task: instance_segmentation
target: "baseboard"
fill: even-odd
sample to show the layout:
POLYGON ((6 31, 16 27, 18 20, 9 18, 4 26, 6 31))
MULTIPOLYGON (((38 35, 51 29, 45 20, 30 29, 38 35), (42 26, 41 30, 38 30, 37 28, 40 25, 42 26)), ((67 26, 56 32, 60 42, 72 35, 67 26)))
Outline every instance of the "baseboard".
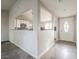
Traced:
POLYGON ((18 44, 14 44, 16 43, 12 41, 9 41, 24 51, 36 59, 39 59, 47 52, 53 47, 54 47, 55 43, 51 44, 45 51, 40 54, 41 55, 36 56, 30 53, 31 52, 27 50, 27 51, 19 46, 18 44))
POLYGON ((43 52, 38 56, 39 58, 39 59, 47 52, 53 47, 54 47, 55 43, 52 44, 43 52))
POLYGON ((72 43, 70 42, 75 43, 76 43, 76 41, 72 41, 64 40, 59 40, 58 41, 68 42, 72 43))
POLYGON ((1 41, 1 44, 6 43, 11 41, 8 40, 6 41, 1 41))
POLYGON ((17 44, 14 43, 16 42, 10 41, 12 43, 18 47, 25 52, 31 56, 35 58, 36 58, 38 57, 34 55, 29 51, 27 49, 27 51, 21 47, 17 44))

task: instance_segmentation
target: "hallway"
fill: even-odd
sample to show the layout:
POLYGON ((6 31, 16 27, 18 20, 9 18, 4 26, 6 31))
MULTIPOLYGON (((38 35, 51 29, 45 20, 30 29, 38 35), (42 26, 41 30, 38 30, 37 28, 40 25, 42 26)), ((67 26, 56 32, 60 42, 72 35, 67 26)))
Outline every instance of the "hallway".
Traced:
MULTIPOLYGON (((77 59, 77 49, 76 44, 71 42, 57 41, 55 45, 43 56, 39 59, 77 59)), ((35 59, 33 57, 23 51, 19 48, 17 47, 13 44, 9 42, 5 43, 2 43, 2 58, 0 59, 35 59)))
POLYGON ((76 45, 78 41, 77 40, 77 4, 77 0, 47 0, 49 1, 43 0, 1 0, 1 54, 2 58, 0 59, 77 59, 77 45, 76 45))

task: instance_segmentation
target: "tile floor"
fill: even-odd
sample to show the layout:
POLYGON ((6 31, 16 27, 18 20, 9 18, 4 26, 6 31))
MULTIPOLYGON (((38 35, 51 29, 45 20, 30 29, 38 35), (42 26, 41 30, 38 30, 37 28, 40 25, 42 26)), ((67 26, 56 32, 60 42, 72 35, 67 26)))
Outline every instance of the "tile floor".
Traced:
MULTIPOLYGON (((39 59, 77 59, 77 48, 75 43, 62 41, 57 41, 55 45, 44 55, 39 59)), ((24 52, 24 51, 17 47, 13 44, 9 42, 5 42, 7 43, 2 43, 1 46, 1 59, 36 59, 34 58, 28 54, 24 52)))
POLYGON ((77 59, 77 48, 75 43, 71 42, 61 41, 57 41, 54 47, 51 48, 45 55, 40 58, 42 59, 77 59))
POLYGON ((34 58, 19 48, 13 44, 9 42, 5 42, 7 43, 2 43, 1 46, 1 59, 36 59, 34 58))

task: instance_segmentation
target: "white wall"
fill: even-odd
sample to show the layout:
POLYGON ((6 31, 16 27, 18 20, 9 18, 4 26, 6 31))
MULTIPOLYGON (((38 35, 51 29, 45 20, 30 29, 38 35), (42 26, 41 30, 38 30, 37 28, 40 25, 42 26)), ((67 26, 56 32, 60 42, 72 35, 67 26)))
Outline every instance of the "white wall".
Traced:
MULTIPOLYGON (((32 8, 33 7, 33 3, 31 3, 35 1, 31 0, 17 0, 17 1, 11 9, 10 11, 9 22, 9 33, 10 31, 9 36, 11 37, 9 37, 11 42, 15 44, 17 46, 24 50, 24 51, 28 53, 34 57, 37 57, 37 34, 36 36, 37 32, 35 30, 35 29, 33 31, 29 31, 21 30, 23 31, 19 30, 14 30, 15 24, 15 20, 17 16, 23 12, 28 10, 32 8)), ((37 27, 32 26, 35 28, 36 28, 37 27)), ((33 20, 33 22, 34 22, 34 21, 33 20)), ((36 24, 36 23, 35 22, 35 24, 36 24)))
POLYGON ((54 43, 53 39, 54 35, 54 31, 53 30, 43 31, 38 31, 40 30, 39 23, 40 16, 39 9, 40 11, 39 6, 38 2, 39 3, 37 0, 36 0, 18 0, 13 7, 12 7, 10 11, 9 22, 9 35, 10 41, 16 45, 17 46, 24 50, 24 51, 29 53, 31 55, 35 57, 37 57, 42 54, 42 52, 46 51, 49 47, 51 45, 54 43), (33 17, 34 15, 33 20, 33 31, 19 30, 14 30, 14 28, 16 25, 15 24, 15 20, 17 19, 15 19, 18 15, 27 10, 31 9, 32 7, 33 13, 33 17))
MULTIPOLYGON (((52 29, 48 30, 39 30, 39 35, 38 46, 39 48, 38 47, 38 52, 39 58, 43 56, 54 44, 54 30, 52 29)), ((48 15, 48 18, 47 20, 47 17, 44 16, 49 13, 49 15, 53 16, 53 14, 51 14, 49 10, 42 5, 40 5, 40 21, 43 21, 43 19, 46 21, 48 21, 49 18, 50 21, 51 17, 50 19, 48 15), (45 10, 42 10, 46 13, 45 14, 41 14, 43 13, 41 9, 43 8, 45 10), (42 18, 41 19, 41 17, 42 17, 42 18)), ((53 23, 54 18, 53 17, 51 22, 53 23)))
POLYGON ((54 31, 54 40, 56 38, 57 41, 58 39, 58 18, 56 17, 55 16, 53 21, 54 27, 56 27, 56 31, 54 31))
POLYGON ((9 12, 7 11, 2 10, 1 13, 1 41, 8 41, 9 39, 9 26, 8 28, 9 20, 9 12))
POLYGON ((52 30, 47 30, 43 31, 40 31, 39 34, 39 52, 38 50, 40 58, 41 56, 42 54, 43 56, 43 53, 47 52, 47 51, 51 46, 52 45, 54 44, 54 31, 52 30))
POLYGON ((10 41, 16 45, 17 46, 24 50, 26 52, 34 57, 38 57, 36 55, 38 54, 36 53, 37 51, 37 46, 36 48, 37 42, 34 40, 36 39, 34 31, 20 30, 10 30, 10 41))

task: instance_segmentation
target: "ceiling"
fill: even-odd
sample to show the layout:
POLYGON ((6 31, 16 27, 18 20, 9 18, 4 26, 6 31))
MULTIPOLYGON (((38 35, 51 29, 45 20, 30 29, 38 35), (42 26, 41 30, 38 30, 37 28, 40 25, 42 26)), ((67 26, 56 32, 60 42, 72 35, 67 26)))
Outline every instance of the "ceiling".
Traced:
POLYGON ((16 1, 17 0, 1 0, 1 9, 4 10, 10 10, 10 9, 12 6, 16 1))
MULTIPOLYGON (((40 10, 40 20, 41 22, 45 22, 52 21, 52 14, 47 10, 43 7, 41 5, 40 10)), ((32 14, 32 9, 29 10, 24 12, 15 18, 21 20, 26 20, 30 22, 32 22, 33 12, 32 14)))
MULTIPOLYGON (((76 15, 77 9, 77 4, 76 6, 77 2, 76 0, 40 0, 44 6, 45 5, 51 12, 52 13, 54 13, 52 14, 58 17, 65 17, 69 16, 76 15)), ((10 10, 11 6, 18 0, 2 0, 1 3, 1 9, 4 10, 10 10)))
POLYGON ((76 0, 41 0, 42 4, 44 4, 55 16, 60 17, 65 17, 69 16, 76 15, 77 9, 77 4, 76 6, 77 2, 76 0))
MULTIPOLYGON (((51 21, 52 15, 51 17, 51 13, 50 13, 51 11, 55 16, 60 17, 65 17, 69 16, 67 17, 71 16, 76 15, 76 10, 77 12, 76 7, 76 0, 51 0, 47 1, 45 0, 41 0, 41 1, 44 6, 41 6, 40 11, 42 12, 40 13, 41 17, 40 19, 42 20, 39 20, 43 22, 50 21, 51 21), (48 8, 50 10, 50 12, 48 10, 45 9, 48 8), (46 8, 44 8, 45 5, 46 8)), ((27 20, 32 21, 32 15, 33 17, 32 12, 32 10, 28 10, 30 11, 22 12, 24 13, 17 18, 23 19, 23 18, 27 20)))
POLYGON ((30 22, 32 22, 32 15, 33 17, 32 13, 32 9, 29 10, 24 12, 15 18, 21 20, 26 20, 30 22))
POLYGON ((40 21, 43 22, 48 22, 52 21, 52 15, 47 9, 42 6, 40 8, 40 21))

